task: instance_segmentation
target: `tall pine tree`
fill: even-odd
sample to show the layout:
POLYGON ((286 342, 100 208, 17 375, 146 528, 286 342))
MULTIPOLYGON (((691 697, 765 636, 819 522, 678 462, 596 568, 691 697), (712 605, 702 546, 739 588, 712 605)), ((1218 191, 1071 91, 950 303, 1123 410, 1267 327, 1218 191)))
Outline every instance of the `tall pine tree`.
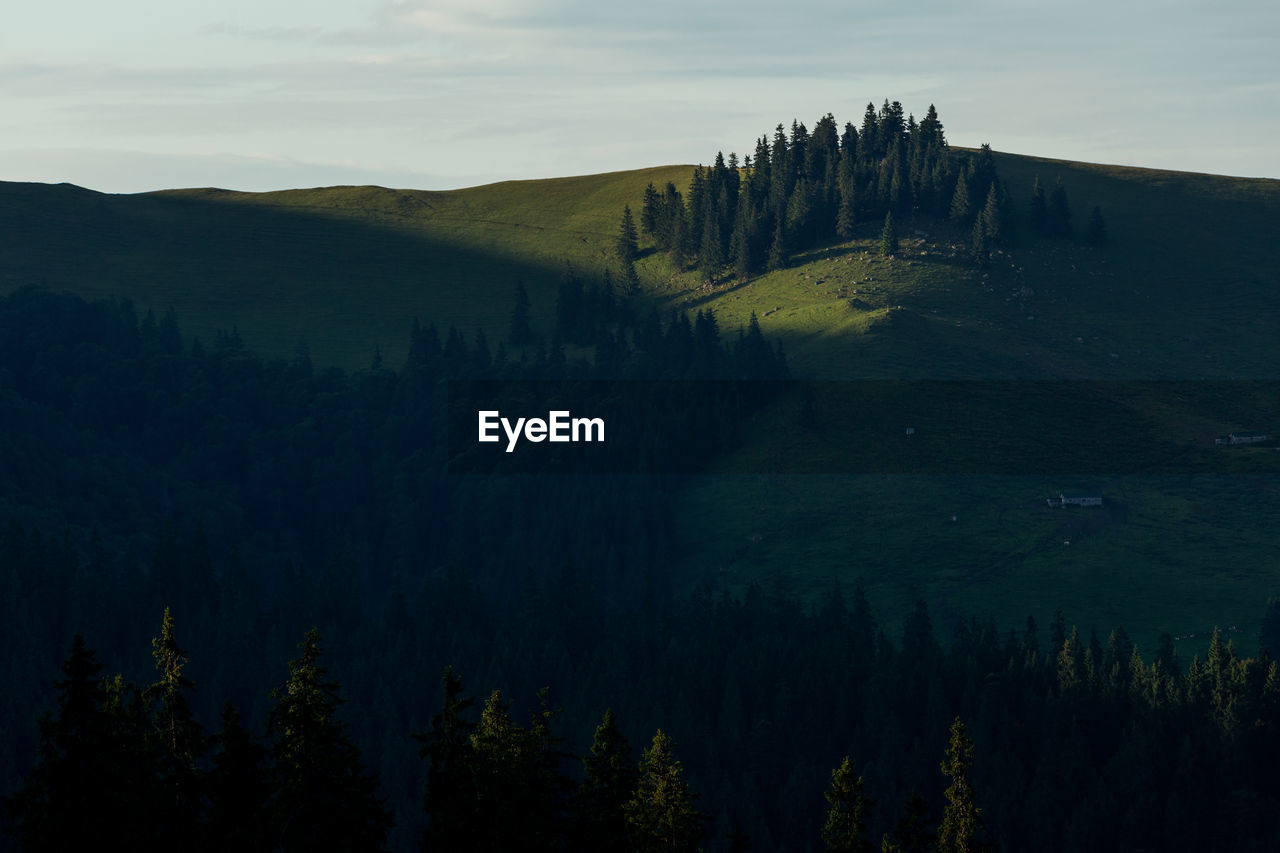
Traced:
POLYGON ((442 676, 442 709, 433 716, 430 731, 413 737, 423 744, 419 754, 429 761, 424 805, 428 823, 421 844, 423 851, 450 851, 465 848, 476 831, 479 820, 476 793, 476 763, 470 737, 475 725, 463 716, 474 700, 463 697, 461 678, 449 666, 442 676))
POLYGON ((967 224, 973 216, 973 211, 970 199, 967 177, 962 172, 957 180, 951 202, 949 215, 952 222, 959 224, 967 224))
POLYGON ((968 777, 974 758, 974 745, 967 735, 963 722, 957 717, 952 724, 950 739, 941 771, 951 781, 945 792, 946 803, 938 836, 938 853, 976 853, 985 849, 981 839, 982 829, 981 810, 976 804, 973 789, 968 777))
POLYGON ((163 612, 161 634, 152 640, 153 655, 159 679, 143 693, 144 701, 152 708, 154 752, 160 762, 157 777, 161 798, 159 823, 171 843, 180 844, 193 834, 201 806, 203 782, 198 763, 206 751, 208 744, 201 727, 194 717, 187 697, 194 684, 182 674, 187 661, 186 653, 177 645, 173 618, 167 606, 163 612))
POLYGON ((1065 189, 1059 176, 1049 197, 1046 218, 1046 226, 1048 233, 1060 236, 1072 234, 1071 213, 1065 189))
POLYGON ((267 805, 270 793, 266 771, 267 752, 242 725, 238 714, 228 702, 221 715, 222 730, 214 738, 214 751, 206 789, 208 798, 208 839, 213 850, 270 850, 273 840, 267 805))
POLYGON ((1035 175, 1029 203, 1029 216, 1032 229, 1039 234, 1048 233, 1048 211, 1045 191, 1041 183, 1039 175, 1035 175))
POLYGON ((639 778, 635 793, 625 808, 629 834, 637 853, 695 853, 703 834, 705 816, 696 809, 697 798, 689 789, 684 777, 682 765, 673 755, 674 744, 666 734, 660 730, 654 736, 651 746, 645 751, 639 766, 639 778))
POLYGON ((1094 245, 1104 245, 1107 241, 1107 232, 1105 223, 1099 206, 1095 205, 1092 209, 1087 234, 1087 241, 1094 245))
POLYGON ((308 851, 318 849, 382 850, 391 818, 377 794, 378 778, 364 769, 359 752, 336 713, 342 702, 339 684, 328 679, 326 670, 319 665, 321 651, 318 633, 313 629, 303 638, 300 657, 289 664, 289 679, 272 694, 275 702, 267 720, 274 793, 272 809, 277 845, 281 851, 308 851))
POLYGON ((583 760, 583 779, 575 794, 574 805, 577 828, 575 839, 581 848, 602 850, 626 836, 627 826, 625 808, 635 793, 639 775, 632 757, 632 748, 618 727, 613 710, 606 710, 601 722, 596 728, 590 752, 583 760))
POLYGON ((899 250, 899 241, 892 211, 886 214, 884 225, 881 234, 879 248, 881 254, 886 257, 895 255, 899 250))
POLYGON ((615 246, 615 251, 618 257, 623 263, 634 262, 639 256, 638 236, 632 212, 628 204, 624 209, 615 246))
POLYGON ((871 853, 871 845, 866 836, 866 802, 862 792, 863 780, 854 770, 851 759, 847 755, 839 767, 832 771, 831 786, 825 794, 829 806, 822 832, 824 847, 830 853, 871 853))

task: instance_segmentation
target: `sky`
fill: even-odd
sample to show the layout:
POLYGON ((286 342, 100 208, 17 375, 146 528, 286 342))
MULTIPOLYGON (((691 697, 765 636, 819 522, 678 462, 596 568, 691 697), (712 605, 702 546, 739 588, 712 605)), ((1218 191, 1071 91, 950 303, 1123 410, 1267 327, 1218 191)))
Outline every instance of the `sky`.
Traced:
POLYGON ((718 151, 748 153, 757 137, 796 119, 811 125, 824 114, 857 124, 867 103, 897 100, 918 117, 935 103, 951 144, 1065 159, 1280 179, 1280 3, 1222 0, 1216 4, 1154 0, 1065 0, 1052 4, 1002 0, 875 2, 660 0, 626 4, 595 0, 129 0, 5 0, 0 29, 0 180, 73 183, 111 193, 206 185, 253 191, 339 184, 445 189, 503 180, 593 173, 677 163, 710 162, 718 151))

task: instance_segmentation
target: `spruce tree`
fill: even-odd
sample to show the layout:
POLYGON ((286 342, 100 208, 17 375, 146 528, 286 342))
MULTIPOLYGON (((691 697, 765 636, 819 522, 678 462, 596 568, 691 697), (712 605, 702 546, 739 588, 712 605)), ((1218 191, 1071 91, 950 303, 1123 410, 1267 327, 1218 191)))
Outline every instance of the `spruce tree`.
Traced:
POLYGON ((895 255, 899 250, 899 242, 892 212, 887 213, 881 235, 879 247, 881 254, 886 257, 895 255))
POLYGON ((982 227, 985 232, 987 245, 990 250, 1004 243, 1006 237, 1000 200, 997 184, 993 182, 989 190, 984 207, 979 217, 982 227))
POLYGON ((272 836, 267 806, 270 790, 266 774, 266 751, 242 725, 238 714, 228 702, 221 714, 222 731, 213 738, 214 748, 207 786, 209 846, 215 850, 265 850, 271 848, 272 836))
POLYGON ((748 194, 744 193, 739 198, 738 208, 730 243, 730 254, 736 274, 745 280, 755 269, 755 223, 748 194))
POLYGON ((49 851, 108 849, 154 849, 163 837, 156 820, 162 817, 154 779, 155 760, 146 713, 139 694, 118 677, 109 681, 100 678, 101 665, 78 633, 61 668, 64 678, 55 682, 57 711, 39 719, 40 738, 37 762, 16 792, 2 800, 7 827, 26 851, 49 851))
POLYGON ((523 798, 529 816, 526 825, 525 841, 531 849, 551 851, 560 849, 565 836, 564 813, 567 807, 572 782, 558 771, 563 761, 571 756, 560 748, 562 739, 553 734, 551 727, 552 720, 561 713, 561 709, 552 707, 549 701, 549 688, 544 687, 537 693, 538 705, 521 737, 522 752, 523 798))
POLYGON ((973 212, 968 189, 968 180, 962 172, 958 177, 951 202, 949 215, 952 222, 959 224, 967 224, 973 216, 973 212))
POLYGON ((645 188, 640 224, 641 229, 646 235, 655 236, 660 212, 661 198, 651 181, 645 188))
POLYGON ((1059 176, 1049 197, 1046 222, 1048 233, 1059 236, 1064 236, 1072 233, 1071 218, 1071 212, 1065 189, 1059 176))
POLYGON ((851 182, 846 188, 842 188, 838 208, 836 226, 836 232, 838 237, 843 240, 851 240, 855 234, 856 212, 856 197, 851 182))
POLYGON ((709 205, 706 213, 702 231, 702 238, 698 254, 698 267, 713 280, 724 265, 724 258, 722 252, 722 240, 720 220, 714 205, 709 205))
POLYGON ((918 792, 913 792, 904 806, 903 813, 887 836, 883 839, 882 850, 893 850, 899 853, 932 853, 935 849, 936 838, 932 830, 928 804, 918 792))
POLYGON ((377 795, 378 778, 364 769, 359 752, 336 713, 342 703, 337 682, 330 681, 319 661, 321 653, 319 635, 313 628, 302 640, 300 657, 289 664, 289 679, 271 695, 276 704, 270 711, 267 726, 273 782, 272 812, 277 848, 283 851, 326 849, 382 850, 392 818, 377 795))
POLYGON ((767 266, 770 271, 779 270, 785 268, 789 262, 789 255, 787 241, 787 237, 781 217, 779 217, 776 225, 772 244, 769 252, 767 266))
POLYGON ((627 827, 625 808, 635 793, 639 775, 632 757, 632 748, 617 726, 616 718, 612 710, 606 710, 601 722, 596 728, 590 752, 583 760, 583 779, 575 793, 574 802, 578 830, 575 834, 581 848, 603 850, 626 835, 627 827))
POLYGON ((615 246, 615 251, 618 257, 623 263, 633 262, 639 257, 638 236, 632 212, 628 204, 624 209, 615 246))
POLYGON ((1034 179, 1030 200, 1029 216, 1031 225, 1034 231, 1041 234, 1048 233, 1048 217, 1046 195, 1038 175, 1034 179))
POLYGON ((946 145, 942 124, 934 105, 930 103, 925 117, 918 126, 918 133, 922 150, 928 150, 946 145))
POLYGON ((679 269, 684 268, 692 251, 690 234, 689 217, 684 204, 679 204, 673 214, 671 230, 672 236, 670 252, 673 264, 679 269))
POLYGON ((624 810, 633 847, 639 853, 678 851, 695 852, 702 836, 705 816, 696 809, 696 796, 691 793, 685 780, 681 763, 673 755, 673 741, 660 729, 655 735, 651 746, 646 749, 639 766, 639 778, 635 792, 624 810))
POLYGON ((7 825, 25 850, 92 849, 101 839, 95 823, 115 820, 110 811, 110 799, 102 796, 109 779, 94 773, 105 754, 110 731, 103 711, 104 692, 98 677, 102 668, 79 634, 74 637, 69 655, 60 668, 65 678, 55 683, 58 704, 56 714, 45 714, 39 719, 40 740, 39 759, 19 790, 2 801, 7 825))
POLYGON ((622 286, 622 296, 625 300, 629 300, 639 295, 642 289, 640 280, 634 264, 630 263, 625 265, 622 286))
POLYGON ((521 732, 514 724, 508 712, 509 705, 503 699, 500 691, 494 690, 483 705, 478 723, 470 736, 475 772, 475 807, 478 819, 473 827, 470 842, 476 849, 509 849, 515 840, 511 833, 527 830, 521 823, 528 817, 520 806, 522 778, 521 772, 525 757, 522 753, 521 732))
POLYGON ((1091 244, 1098 245, 1104 245, 1107 241, 1107 233, 1105 223, 1099 206, 1095 205, 1092 209, 1087 233, 1087 239, 1091 244))
POLYGON ((831 786, 825 795, 829 806, 822 832, 822 837, 825 849, 831 853, 870 853, 872 848, 866 837, 866 802, 862 791, 863 779, 855 773, 850 757, 846 756, 839 767, 832 771, 831 786))
POLYGON ((802 248, 809 244, 811 211, 809 183, 804 179, 800 179, 796 184, 787 204, 786 211, 786 232, 795 247, 802 248))
POLYGON ((182 674, 188 657, 177 644, 171 612, 166 606, 162 619, 161 634, 152 640, 153 656, 159 677, 143 694, 144 701, 152 710, 154 751, 159 761, 157 780, 161 788, 163 814, 158 818, 172 843, 180 843, 193 832, 202 796, 202 779, 197 763, 206 752, 207 742, 201 727, 194 717, 187 697, 194 684, 182 674))
POLYGON ((685 212, 685 204, 681 194, 672 182, 667 182, 655 215, 655 236, 659 246, 666 251, 674 251, 678 245, 677 223, 683 220, 685 212))
POLYGON ((442 676, 443 701, 441 710, 432 716, 431 731, 413 736, 422 744, 420 755, 429 761, 424 806, 428 822, 421 845, 423 851, 449 851, 466 848, 474 834, 479 822, 476 792, 476 763, 470 735, 475 725, 463 716, 474 700, 462 697, 462 682, 450 666, 442 676))
POLYGON ((1084 648, 1079 636, 1078 630, 1074 625, 1069 636, 1064 640, 1057 655, 1057 682, 1060 695, 1066 695, 1080 688, 1084 683, 1084 648))
POLYGON ((989 264, 991 247, 987 228, 981 216, 975 220, 971 233, 970 257, 975 266, 984 268, 989 264))
POLYGON ((859 154, 861 158, 869 160, 884 153, 884 149, 881 143, 879 129, 879 122, 874 104, 868 101, 858 135, 860 146, 859 154))
POLYGON ((974 761, 974 746, 966 733, 964 724, 958 716, 952 723, 950 741, 940 770, 951 782, 945 792, 946 804, 939 829, 938 842, 938 853, 974 853, 985 849, 981 840, 982 826, 981 811, 976 804, 973 790, 968 778, 968 772, 974 761))

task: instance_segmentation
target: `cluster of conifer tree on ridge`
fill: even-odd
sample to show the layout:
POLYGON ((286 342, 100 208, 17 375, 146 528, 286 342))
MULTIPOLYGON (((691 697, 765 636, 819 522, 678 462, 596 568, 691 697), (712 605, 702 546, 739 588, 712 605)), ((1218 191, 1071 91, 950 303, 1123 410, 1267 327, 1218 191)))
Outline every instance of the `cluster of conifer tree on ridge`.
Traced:
MULTIPOLYGON (((812 131, 794 120, 788 133, 780 123, 770 139, 761 135, 751 156, 717 155, 711 167, 697 166, 686 196, 670 181, 664 188, 646 187, 638 225, 629 206, 624 208, 616 248, 629 282, 636 280, 633 265, 639 254, 639 235, 644 233, 682 269, 688 264, 714 279, 728 269, 739 278, 789 266, 792 256, 823 243, 852 239, 859 223, 883 224, 880 245, 883 255, 898 252, 897 222, 912 215, 944 220, 969 234, 969 255, 974 264, 985 267, 993 252, 1015 242, 1014 204, 996 169, 990 145, 983 144, 975 155, 952 151, 934 105, 919 122, 897 102, 885 101, 879 110, 869 102, 859 128, 848 121, 841 130, 830 112, 817 121, 812 131)), ((1027 208, 1034 232, 1062 237, 1072 233, 1070 207, 1060 178, 1048 197, 1037 179, 1027 208)), ((1106 233, 1100 209, 1094 207, 1089 225, 1089 242, 1105 243, 1106 233)))

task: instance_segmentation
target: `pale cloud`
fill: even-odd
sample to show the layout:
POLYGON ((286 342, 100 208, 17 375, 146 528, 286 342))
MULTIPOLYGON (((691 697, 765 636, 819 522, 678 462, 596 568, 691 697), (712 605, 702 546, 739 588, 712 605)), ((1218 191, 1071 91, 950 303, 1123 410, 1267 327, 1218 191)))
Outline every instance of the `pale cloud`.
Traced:
MULTIPOLYGON (((1275 55, 1280 55, 1280 5, 1257 5, 1249 15, 1226 15, 1185 2, 1066 2, 1047 7, 1003 0, 848 3, 666 0, 628 5, 566 0, 314 0, 312 7, 281 0, 226 0, 213 21, 180 16, 173 5, 148 20, 151 29, 175 28, 152 49, 115 50, 109 37, 76 54, 0 33, 0 93, 8 105, 0 140, 25 149, 66 150, 88 142, 100 148, 185 156, 229 155, 281 163, 342 164, 426 180, 455 174, 495 180, 711 160, 717 150, 747 152, 758 135, 794 118, 810 123, 826 112, 857 122, 867 101, 898 99, 917 116, 936 102, 952 142, 1048 156, 1220 172, 1280 175, 1276 151, 1239 140, 1270 140, 1280 132, 1280 89, 1274 82, 1275 55)), ((271 167, 280 180, 297 172, 271 167)))
POLYGON ((258 39, 268 41, 300 42, 314 41, 326 32, 323 28, 315 26, 266 26, 260 27, 244 26, 227 22, 217 22, 202 25, 197 32, 204 36, 222 36, 238 38, 258 39))
MULTIPOLYGON (((517 0, 394 0, 380 7, 374 18, 387 25, 417 29, 430 34, 491 34, 496 29, 516 29, 521 24, 529 24, 538 19, 537 5, 517 0)), ((542 15, 546 15, 546 7, 542 6, 542 15)))

